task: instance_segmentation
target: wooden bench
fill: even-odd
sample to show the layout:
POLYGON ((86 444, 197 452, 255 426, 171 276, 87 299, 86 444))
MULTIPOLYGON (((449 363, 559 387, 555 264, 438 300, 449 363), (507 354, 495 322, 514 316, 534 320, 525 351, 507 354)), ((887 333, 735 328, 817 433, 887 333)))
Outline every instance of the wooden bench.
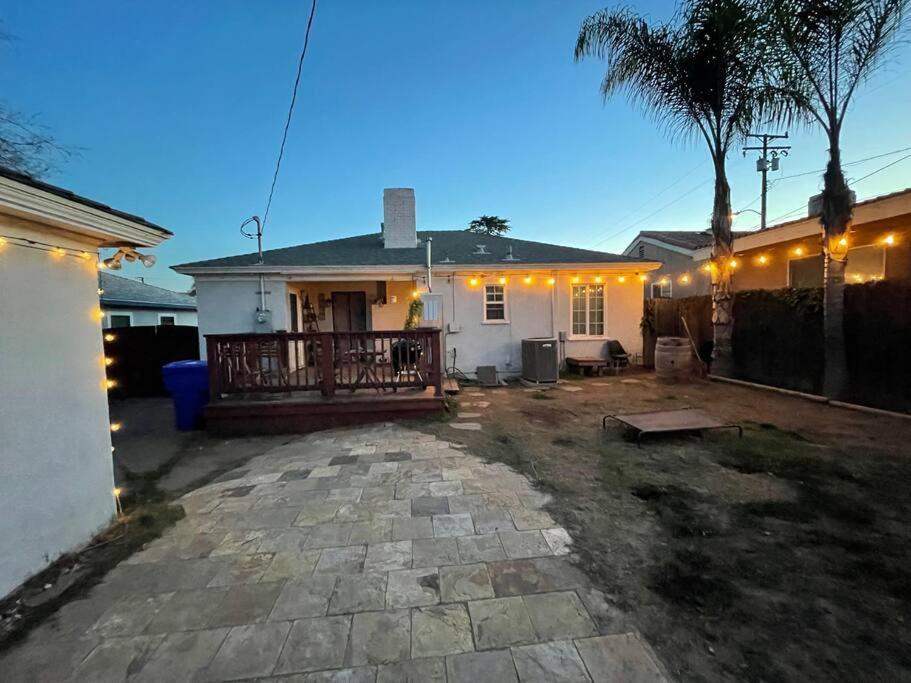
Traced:
POLYGON ((607 359, 594 357, 567 357, 565 361, 568 369, 573 372, 584 375, 587 374, 601 376, 602 370, 611 366, 611 362, 607 359))

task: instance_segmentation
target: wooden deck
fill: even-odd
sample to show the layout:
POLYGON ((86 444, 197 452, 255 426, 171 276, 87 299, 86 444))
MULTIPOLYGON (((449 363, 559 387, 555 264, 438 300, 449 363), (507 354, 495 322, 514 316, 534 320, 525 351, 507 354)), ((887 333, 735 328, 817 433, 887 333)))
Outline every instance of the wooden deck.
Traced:
POLYGON ((305 433, 337 427, 419 417, 438 413, 445 408, 444 398, 435 396, 434 388, 429 387, 425 389, 412 388, 379 395, 373 390, 357 390, 353 393, 345 392, 326 399, 319 391, 293 392, 289 395, 272 394, 265 397, 234 396, 207 405, 205 415, 207 430, 213 434, 231 436, 260 434, 305 433))
POLYGON ((207 336, 211 400, 204 412, 209 433, 224 435, 303 433, 327 428, 422 416, 443 410, 445 404, 442 383, 440 330, 418 330, 348 333, 284 333, 207 336))

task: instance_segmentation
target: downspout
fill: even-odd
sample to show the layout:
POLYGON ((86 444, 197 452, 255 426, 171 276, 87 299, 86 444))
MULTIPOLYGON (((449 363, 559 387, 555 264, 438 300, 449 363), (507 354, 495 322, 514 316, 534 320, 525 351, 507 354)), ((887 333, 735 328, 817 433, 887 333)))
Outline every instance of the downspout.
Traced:
POLYGON ((432 293, 432 237, 428 237, 426 241, 426 258, 427 280, 428 293, 432 293))

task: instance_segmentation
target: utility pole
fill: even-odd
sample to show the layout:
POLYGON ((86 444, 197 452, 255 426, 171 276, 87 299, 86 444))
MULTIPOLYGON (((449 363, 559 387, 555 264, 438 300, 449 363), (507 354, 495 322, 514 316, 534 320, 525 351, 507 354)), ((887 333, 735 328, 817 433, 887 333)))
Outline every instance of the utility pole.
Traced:
POLYGON ((782 134, 771 134, 767 133, 755 134, 747 134, 747 138, 754 138, 761 141, 761 146, 743 147, 744 157, 748 151, 760 151, 761 155, 757 162, 757 171, 761 173, 762 178, 761 189, 761 230, 766 229, 767 209, 767 193, 768 189, 767 174, 769 170, 777 171, 779 167, 779 156, 788 156, 791 146, 773 145, 768 144, 772 141, 780 139, 788 139, 788 133, 782 134))

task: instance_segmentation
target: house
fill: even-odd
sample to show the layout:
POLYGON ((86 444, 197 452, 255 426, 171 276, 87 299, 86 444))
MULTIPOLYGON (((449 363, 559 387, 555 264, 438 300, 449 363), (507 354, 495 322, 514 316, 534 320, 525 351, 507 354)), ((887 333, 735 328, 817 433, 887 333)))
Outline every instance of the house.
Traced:
POLYGON ((76 548, 110 523, 115 513, 112 452, 97 279, 99 247, 138 248, 156 246, 172 233, 143 219, 15 172, 0 169, 0 318, 3 329, 0 339, 0 495, 5 510, 0 517, 0 597, 64 553, 76 548))
MULTIPOLYGON (((352 332, 402 331, 412 300, 423 302, 423 318, 417 327, 439 329, 440 347, 433 359, 442 370, 474 375, 478 366, 495 366, 501 377, 516 376, 521 372, 521 340, 532 337, 559 337, 562 355, 601 356, 607 339, 618 339, 631 353, 641 350, 640 322, 642 311, 641 278, 661 265, 654 261, 513 238, 481 235, 462 230, 418 231, 416 227, 414 190, 407 188, 384 190, 382 232, 264 251, 242 255, 177 265, 175 271, 195 277, 201 346, 205 352, 208 335, 210 364, 223 362, 211 353, 217 336, 281 332, 334 333, 345 347, 362 344, 363 335, 346 342, 343 336, 352 332)), ((313 365, 315 341, 291 354, 313 365)), ((255 364, 244 359, 244 368, 260 367, 264 359, 255 364)), ((250 351, 233 348, 227 352, 236 356, 250 351)), ((373 343, 393 343, 381 334, 373 343)), ((379 377, 373 383, 387 387, 387 378, 379 377)), ((373 377, 375 367, 357 373, 373 377)))
MULTIPOLYGON (((822 287, 823 281, 823 255, 817 196, 808 201, 808 216, 770 226, 763 231, 735 232, 734 249, 736 267, 733 276, 733 290, 822 287)), ((853 284, 874 280, 911 278, 911 188, 854 203, 851 226, 844 239, 847 252, 846 283, 853 284)), ((676 231, 644 231, 637 236, 623 252, 627 255, 640 255, 662 261, 663 265, 647 285, 646 297, 679 297, 710 293, 709 260, 711 256, 712 240, 710 232, 676 231)))
POLYGON ((99 274, 99 283, 101 308, 104 315, 103 324, 104 329, 139 326, 175 325, 197 326, 196 300, 195 296, 150 285, 136 279, 122 277, 102 270, 99 274))
MULTIPOLYGON (((623 252, 624 255, 658 261, 662 263, 661 267, 653 273, 644 286, 646 298, 678 298, 711 294, 711 285, 709 277, 699 277, 698 270, 694 268, 694 256, 700 250, 711 247, 713 241, 711 230, 695 231, 663 230, 659 231, 641 231, 631 242, 623 252)), ((734 231, 735 239, 750 233, 734 231)))
MULTIPOLYGON (((735 239, 734 248, 737 265, 733 278, 734 290, 818 287, 823 285, 823 261, 820 226, 815 197, 808 203, 808 216, 771 226, 765 230, 749 233, 735 239)), ((852 223, 845 238, 847 253, 846 284, 854 284, 874 280, 911 278, 911 187, 900 191, 854 203, 852 223)), ((693 259, 704 279, 708 279, 706 264, 711 254, 710 246, 694 252, 693 259)))

